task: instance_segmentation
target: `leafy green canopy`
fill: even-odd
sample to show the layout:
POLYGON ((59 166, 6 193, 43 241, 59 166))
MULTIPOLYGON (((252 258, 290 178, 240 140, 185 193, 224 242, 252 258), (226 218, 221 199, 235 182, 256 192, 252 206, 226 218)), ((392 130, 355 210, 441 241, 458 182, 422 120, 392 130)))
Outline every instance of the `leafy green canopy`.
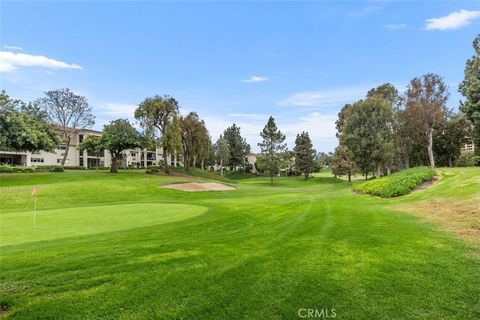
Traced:
POLYGON ((112 161, 111 172, 116 174, 117 170, 117 162, 122 152, 127 149, 135 148, 140 147, 141 143, 140 135, 127 119, 117 119, 104 126, 103 133, 101 137, 100 143, 105 149, 110 151, 112 157, 112 161))
POLYGON ((473 42, 473 46, 475 53, 473 57, 467 60, 465 70, 465 77, 459 87, 459 90, 462 95, 466 97, 466 100, 461 103, 461 109, 473 123, 474 127, 474 140, 476 147, 476 154, 480 156, 480 33, 473 42))
POLYGON ((335 152, 331 160, 331 167, 332 171, 335 176, 339 176, 348 175, 348 181, 351 182, 351 175, 356 173, 356 168, 355 163, 352 159, 353 157, 351 153, 348 148, 340 144, 335 150, 335 152))
POLYGON ((22 101, 11 99, 4 90, 0 94, 0 148, 17 151, 27 151, 34 152, 42 150, 47 151, 52 151, 59 145, 59 138, 53 126, 47 122, 46 114, 42 112, 35 106, 31 104, 27 104, 22 101))
POLYGON ((230 152, 228 141, 221 135, 220 135, 219 139, 218 139, 213 148, 214 149, 215 161, 220 164, 221 170, 221 174, 223 177, 223 166, 227 163, 229 162, 230 152))
POLYGON ((366 174, 371 171, 375 166, 377 168, 390 162, 392 158, 393 149, 392 134, 393 109, 385 100, 375 97, 371 97, 353 104, 349 109, 348 115, 342 129, 342 139, 345 145, 350 150, 353 159, 362 172, 366 174))
POLYGON ((138 107, 135 111, 134 115, 146 132, 150 134, 159 141, 163 149, 164 165, 165 172, 169 172, 169 168, 167 156, 167 152, 175 152, 177 148, 180 149, 181 145, 179 117, 179 106, 176 99, 167 95, 161 96, 157 95, 150 98, 146 98, 138 107))

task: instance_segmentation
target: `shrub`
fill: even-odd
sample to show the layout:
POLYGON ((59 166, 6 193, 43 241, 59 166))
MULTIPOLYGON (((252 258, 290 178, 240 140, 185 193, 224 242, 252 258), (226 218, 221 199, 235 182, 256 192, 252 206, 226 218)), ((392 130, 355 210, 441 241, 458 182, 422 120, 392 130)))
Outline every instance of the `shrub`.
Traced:
POLYGON ((13 167, 8 165, 0 165, 0 173, 10 173, 14 172, 13 169, 13 167))
POLYGON ((55 165, 49 165, 45 166, 39 166, 35 167, 35 172, 64 172, 64 170, 61 166, 55 165))
POLYGON ((20 173, 30 173, 34 172, 34 168, 30 167, 16 166, 15 166, 11 168, 13 168, 13 172, 20 173))
POLYGON ((467 167, 471 166, 480 165, 480 160, 478 156, 475 156, 475 153, 472 151, 463 151, 460 155, 455 164, 458 167, 467 167))
POLYGON ((145 172, 145 173, 150 174, 156 174, 160 172, 161 170, 162 169, 158 166, 148 166, 145 172))
POLYGON ((40 166, 32 167, 18 166, 0 165, 0 173, 23 173, 44 172, 62 172, 64 171, 62 167, 60 166, 55 165, 51 166, 40 166))
POLYGON ((418 167, 401 171, 391 175, 354 185, 353 189, 358 192, 371 194, 386 198, 401 196, 409 193, 422 183, 431 180, 436 174, 435 170, 427 167, 418 167))
POLYGON ((89 167, 88 170, 110 170, 110 167, 98 166, 100 167, 89 167))
POLYGON ((86 170, 86 168, 82 166, 65 166, 64 169, 67 170, 86 170))

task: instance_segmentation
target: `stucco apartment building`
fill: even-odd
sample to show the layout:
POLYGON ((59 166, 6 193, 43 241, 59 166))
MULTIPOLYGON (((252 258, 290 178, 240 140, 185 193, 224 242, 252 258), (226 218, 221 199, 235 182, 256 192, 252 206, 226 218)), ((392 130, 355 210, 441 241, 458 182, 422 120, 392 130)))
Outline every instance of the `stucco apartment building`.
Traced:
MULTIPOLYGON (((5 150, 0 150, 0 164, 20 165, 27 166, 60 165, 62 159, 66 150, 66 145, 60 145, 57 149, 52 152, 38 151, 40 152, 17 152, 5 150)), ((91 168, 97 165, 97 157, 88 153, 87 151, 80 151, 78 148, 79 143, 87 136, 99 136, 103 133, 99 131, 85 129, 74 132, 69 148, 65 166, 82 166, 86 168, 91 168)), ((153 165, 163 165, 163 154, 161 149, 151 150, 137 148, 135 149, 125 150, 122 156, 120 167, 136 167, 143 168, 153 165)), ((100 167, 107 167, 111 165, 111 156, 109 151, 105 150, 102 156, 98 158, 100 167)), ((173 155, 168 155, 170 161, 170 165, 174 167, 183 166, 181 155, 175 154, 173 155)))

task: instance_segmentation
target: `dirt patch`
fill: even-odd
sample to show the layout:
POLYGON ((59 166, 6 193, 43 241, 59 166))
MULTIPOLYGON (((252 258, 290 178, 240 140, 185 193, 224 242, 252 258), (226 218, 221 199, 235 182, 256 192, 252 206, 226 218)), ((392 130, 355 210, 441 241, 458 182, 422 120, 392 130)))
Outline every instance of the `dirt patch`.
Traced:
POLYGON ((453 232, 463 238, 472 241, 477 244, 480 244, 480 197, 476 197, 472 199, 457 200, 451 199, 439 199, 424 201, 418 203, 398 206, 399 209, 420 216, 453 232))
POLYGON ((433 178, 429 180, 422 183, 413 190, 412 193, 418 192, 429 188, 433 186, 440 178, 440 176, 434 176, 433 178))
POLYGON ((224 184, 210 182, 206 183, 194 182, 187 183, 176 183, 164 185, 160 187, 165 188, 177 190, 191 192, 214 191, 227 191, 236 189, 224 184))

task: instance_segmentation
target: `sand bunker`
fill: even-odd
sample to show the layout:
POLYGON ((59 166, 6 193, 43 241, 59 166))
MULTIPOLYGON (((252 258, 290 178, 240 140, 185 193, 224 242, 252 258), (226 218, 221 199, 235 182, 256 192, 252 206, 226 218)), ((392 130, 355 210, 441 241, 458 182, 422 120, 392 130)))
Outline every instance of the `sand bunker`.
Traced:
POLYGON ((203 183, 191 182, 189 183, 178 183, 163 185, 160 187, 171 189, 185 191, 190 192, 213 191, 225 191, 234 190, 234 188, 230 186, 224 184, 218 183, 203 183))

